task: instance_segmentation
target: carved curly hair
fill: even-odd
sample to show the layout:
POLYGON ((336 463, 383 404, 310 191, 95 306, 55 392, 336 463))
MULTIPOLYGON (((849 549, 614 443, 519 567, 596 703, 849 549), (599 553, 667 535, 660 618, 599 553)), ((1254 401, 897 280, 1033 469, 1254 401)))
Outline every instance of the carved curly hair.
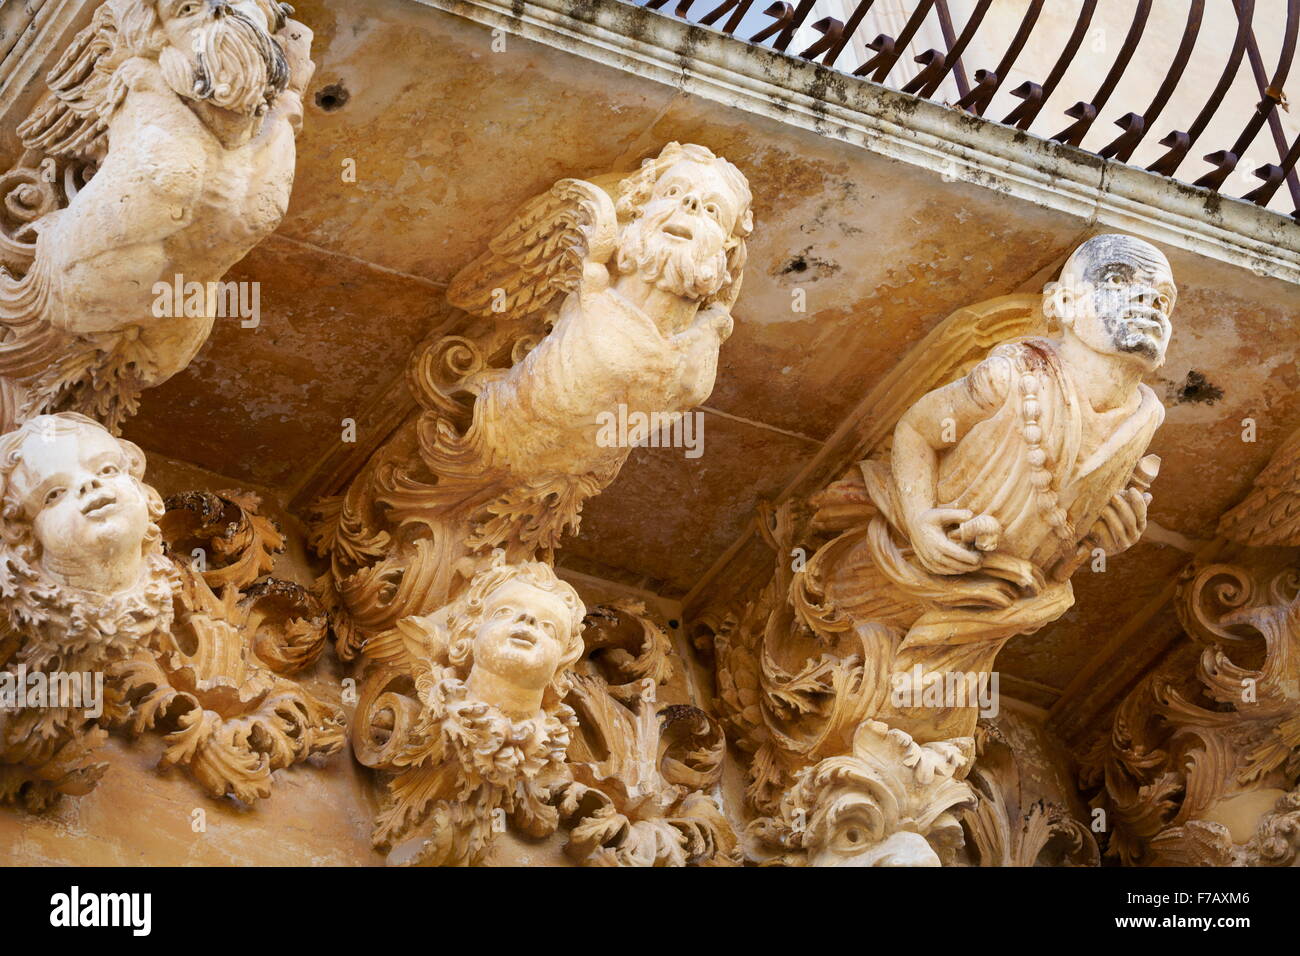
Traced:
POLYGON ((583 620, 586 612, 583 602, 571 585, 557 577, 550 565, 534 561, 507 563, 503 549, 494 549, 488 565, 474 575, 467 589, 451 603, 446 618, 448 663, 458 670, 467 670, 472 663, 474 640, 485 609, 493 594, 510 581, 522 580, 542 590, 559 596, 570 614, 567 640, 551 688, 560 700, 567 694, 570 684, 564 672, 581 657, 585 647, 582 635, 583 620))
MULTIPOLYGON (((101 424, 79 413, 64 412, 55 414, 34 416, 12 431, 0 436, 0 584, 11 585, 11 576, 34 577, 40 557, 39 546, 34 537, 31 524, 24 515, 23 503, 17 499, 12 480, 13 473, 23 462, 22 447, 28 439, 38 435, 49 439, 91 431, 111 436, 101 424)), ((145 455, 133 442, 114 437, 122 452, 127 471, 139 487, 147 502, 150 524, 143 543, 145 554, 161 550, 161 531, 157 523, 164 513, 164 503, 157 491, 143 481, 145 470, 145 455)))

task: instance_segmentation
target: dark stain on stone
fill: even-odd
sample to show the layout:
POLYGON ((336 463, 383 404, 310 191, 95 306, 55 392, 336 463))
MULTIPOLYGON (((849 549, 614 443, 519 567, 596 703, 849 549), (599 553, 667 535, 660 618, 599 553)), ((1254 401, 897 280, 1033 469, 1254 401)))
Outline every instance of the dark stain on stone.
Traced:
POLYGON ((1199 403, 1212 405, 1223 397, 1223 390, 1208 381, 1203 374, 1195 370, 1190 370, 1184 383, 1180 386, 1171 386, 1172 397, 1178 404, 1199 403))
POLYGON ((314 100, 317 107, 326 112, 333 112, 342 108, 350 99, 350 93, 341 81, 324 87, 316 93, 314 100))
POLYGON ((812 250, 811 245, 792 257, 779 271, 777 275, 793 275, 809 281, 827 277, 839 271, 841 267, 836 263, 821 259, 811 254, 812 250))

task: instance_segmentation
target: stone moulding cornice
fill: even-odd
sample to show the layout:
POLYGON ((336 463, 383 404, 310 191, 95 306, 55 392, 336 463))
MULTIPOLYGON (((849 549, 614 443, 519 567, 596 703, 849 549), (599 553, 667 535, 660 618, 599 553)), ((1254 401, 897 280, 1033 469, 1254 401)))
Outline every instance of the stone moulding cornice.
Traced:
POLYGON ((1117 229, 1288 282, 1300 283, 1300 226, 1277 213, 1022 132, 775 51, 615 0, 408 0, 675 87, 688 93, 867 149, 880 155, 985 187, 1083 220, 1086 227, 1117 229))

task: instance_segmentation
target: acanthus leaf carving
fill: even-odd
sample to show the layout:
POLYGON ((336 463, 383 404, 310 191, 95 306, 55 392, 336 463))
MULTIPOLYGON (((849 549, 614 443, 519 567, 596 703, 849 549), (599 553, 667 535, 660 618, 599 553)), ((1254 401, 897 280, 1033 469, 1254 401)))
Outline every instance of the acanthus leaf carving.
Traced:
POLYGON ((580 864, 599 866, 733 866, 742 862, 739 841, 713 793, 721 778, 727 743, 721 725, 705 711, 691 704, 660 702, 657 695, 673 674, 667 632, 650 618, 641 602, 624 601, 591 609, 584 634, 585 652, 568 699, 578 718, 567 761, 572 781, 559 790, 560 817, 570 831, 566 854, 580 864))
POLYGON ((1300 581, 1293 567, 1276 569, 1248 554, 1251 564, 1194 564, 1185 571, 1176 606, 1182 623, 1196 643, 1181 647, 1131 691, 1118 705, 1109 739, 1099 741, 1085 767, 1084 784, 1102 787, 1094 802, 1114 817, 1107 852, 1128 865, 1259 865, 1277 840, 1264 832, 1270 828, 1285 836, 1292 808, 1280 802, 1300 781, 1300 725, 1295 719, 1300 633, 1300 581))
POLYGON ((225 564, 197 571, 189 552, 175 556, 179 540, 165 541, 165 527, 185 536, 195 532, 193 521, 166 521, 164 500, 144 480, 144 456, 137 447, 108 433, 102 425, 74 412, 31 418, 3 438, 3 550, 0 585, 5 631, 4 683, 25 690, 29 673, 77 692, 75 697, 26 701, 1 716, 5 798, 44 808, 59 794, 85 794, 107 765, 87 762, 111 728, 133 737, 153 729, 164 734, 162 764, 184 766, 211 796, 251 801, 270 795, 271 772, 343 748, 342 713, 286 676, 302 669, 319 654, 327 634, 323 609, 305 588, 262 576, 280 539, 272 522, 257 513, 257 497, 234 492, 219 496, 182 495, 173 500, 179 508, 199 501, 224 518, 229 533, 214 539, 225 564), (223 585, 215 592, 204 573, 223 585))

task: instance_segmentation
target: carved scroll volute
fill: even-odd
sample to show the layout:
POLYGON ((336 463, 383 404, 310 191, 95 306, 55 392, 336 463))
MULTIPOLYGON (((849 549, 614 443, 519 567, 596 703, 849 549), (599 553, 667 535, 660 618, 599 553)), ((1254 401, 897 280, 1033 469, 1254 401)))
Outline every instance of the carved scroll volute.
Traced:
POLYGON ((66 205, 79 189, 93 175, 94 165, 51 158, 42 159, 39 153, 29 151, 18 164, 0 176, 0 263, 16 276, 25 275, 35 259, 37 225, 44 216, 66 205))
POLYGON ((254 494, 235 491, 217 492, 188 492, 168 497, 165 501, 167 512, 159 523, 171 553, 197 571, 211 588, 218 591, 226 585, 245 588, 273 569, 276 555, 284 551, 285 539, 273 520, 259 513, 260 500, 254 494))
POLYGON ((292 582, 266 578, 248 588, 240 602, 240 609, 244 613, 239 625, 246 634, 251 635, 252 649, 258 660, 277 674, 290 675, 309 667, 318 660, 328 640, 328 618, 319 600, 302 586, 292 582))
POLYGON ((396 769, 396 758, 406 744, 420 715, 421 707, 410 676, 402 669, 382 665, 373 669, 367 676, 360 689, 351 727, 351 740, 355 757, 363 765, 374 769, 391 771, 396 769))

